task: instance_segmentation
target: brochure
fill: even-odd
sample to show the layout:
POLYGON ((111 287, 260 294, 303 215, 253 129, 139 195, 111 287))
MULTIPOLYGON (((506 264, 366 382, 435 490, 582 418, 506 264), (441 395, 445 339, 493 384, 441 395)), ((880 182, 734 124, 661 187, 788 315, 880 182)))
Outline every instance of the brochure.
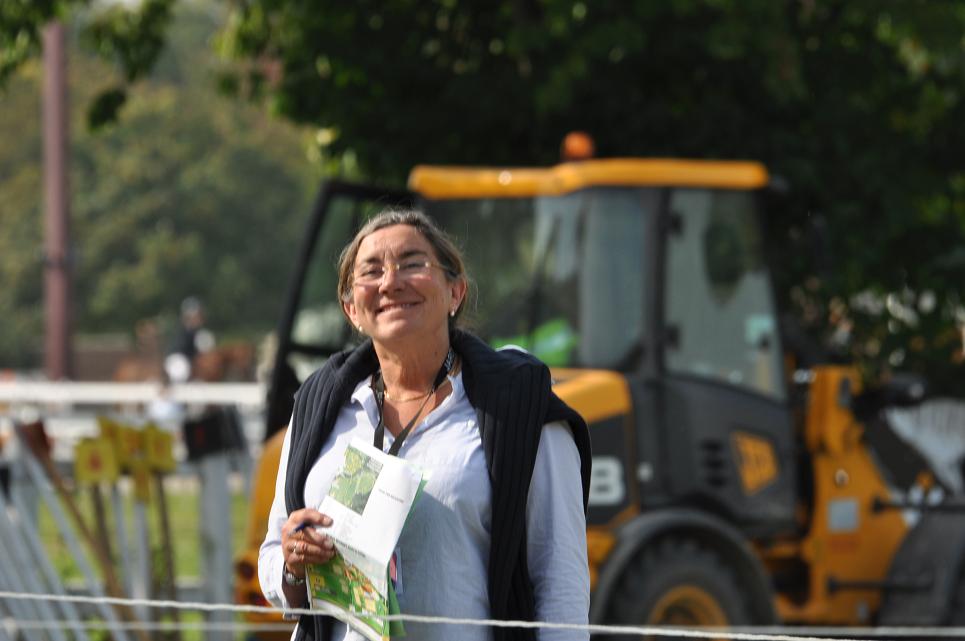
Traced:
POLYGON ((358 439, 353 439, 346 451, 342 466, 318 509, 332 518, 332 526, 318 529, 334 541, 337 553, 329 563, 309 565, 306 572, 310 607, 342 620, 372 641, 379 641, 405 635, 401 623, 385 621, 384 616, 398 613, 398 605, 389 575, 391 559, 406 520, 425 483, 422 472, 411 463, 386 453, 358 439))

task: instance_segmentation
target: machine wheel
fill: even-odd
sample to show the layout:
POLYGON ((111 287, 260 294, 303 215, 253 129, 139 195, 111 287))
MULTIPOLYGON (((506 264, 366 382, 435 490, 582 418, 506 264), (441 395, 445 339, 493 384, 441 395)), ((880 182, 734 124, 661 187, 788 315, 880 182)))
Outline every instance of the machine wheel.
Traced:
MULTIPOLYGON (((628 565, 610 602, 607 623, 630 625, 716 626, 746 625, 751 622, 739 582, 715 552, 689 539, 664 539, 656 544, 649 546, 628 565)), ((613 639, 635 638, 618 636, 613 639)), ((662 641, 669 637, 658 637, 662 641)))

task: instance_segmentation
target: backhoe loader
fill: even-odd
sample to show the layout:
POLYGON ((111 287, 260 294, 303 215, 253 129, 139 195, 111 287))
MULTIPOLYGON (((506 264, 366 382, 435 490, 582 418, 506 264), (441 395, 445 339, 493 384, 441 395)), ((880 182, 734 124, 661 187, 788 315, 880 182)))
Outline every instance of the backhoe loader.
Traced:
POLYGON ((278 334, 278 349, 268 401, 266 444, 255 478, 247 547, 238 563, 237 598, 243 603, 262 602, 255 566, 266 523, 282 439, 297 385, 329 355, 353 343, 336 298, 335 258, 363 220, 387 206, 417 206, 459 239, 477 292, 470 309, 471 329, 495 346, 511 343, 527 349, 551 365, 557 394, 584 416, 591 428, 593 463, 587 534, 593 593, 592 623, 731 626, 769 624, 850 625, 889 624, 941 625, 962 619, 965 524, 961 506, 935 475, 927 457, 889 428, 882 411, 885 404, 913 403, 921 397, 920 386, 896 383, 886 390, 864 390, 853 367, 817 363, 804 368, 785 345, 761 232, 763 219, 780 225, 780 211, 762 211, 771 178, 763 165, 753 162, 630 158, 577 160, 546 168, 414 167, 405 192, 334 181, 325 182, 307 227, 278 334))

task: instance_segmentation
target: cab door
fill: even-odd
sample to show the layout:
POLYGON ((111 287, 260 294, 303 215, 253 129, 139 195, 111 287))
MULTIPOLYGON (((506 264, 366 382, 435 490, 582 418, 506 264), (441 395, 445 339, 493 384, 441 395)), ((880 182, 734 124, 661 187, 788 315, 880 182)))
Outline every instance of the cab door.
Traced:
POLYGON ((285 307, 277 331, 277 347, 267 400, 265 440, 287 425, 292 410, 294 394, 303 380, 332 354, 350 346, 354 335, 343 316, 336 292, 337 280, 336 266, 339 254, 364 221, 387 207, 411 207, 415 199, 409 191, 388 189, 341 181, 327 181, 322 186, 313 209, 289 284, 285 307))
POLYGON ((711 505, 749 532, 771 533, 792 527, 795 507, 795 481, 792 420, 787 397, 781 345, 770 274, 764 259, 756 192, 743 190, 703 189, 672 189, 663 214, 662 335, 659 358, 661 371, 654 410, 663 434, 655 468, 661 470, 660 482, 676 503, 711 505))

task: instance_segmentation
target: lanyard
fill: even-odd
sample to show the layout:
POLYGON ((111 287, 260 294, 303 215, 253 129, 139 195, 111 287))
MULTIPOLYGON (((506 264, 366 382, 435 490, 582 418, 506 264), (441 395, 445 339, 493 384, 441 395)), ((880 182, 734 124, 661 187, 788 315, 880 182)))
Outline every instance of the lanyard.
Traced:
MULTIPOLYGON (((390 448, 388 454, 396 457, 402 445, 416 423, 428 401, 437 389, 446 379, 454 364, 455 354, 450 348, 430 391, 417 412, 396 438, 390 448)), ((374 446, 380 450, 383 450, 385 426, 383 412, 385 389, 384 381, 380 370, 376 375, 374 387, 378 410, 378 421, 374 437, 374 446)))

